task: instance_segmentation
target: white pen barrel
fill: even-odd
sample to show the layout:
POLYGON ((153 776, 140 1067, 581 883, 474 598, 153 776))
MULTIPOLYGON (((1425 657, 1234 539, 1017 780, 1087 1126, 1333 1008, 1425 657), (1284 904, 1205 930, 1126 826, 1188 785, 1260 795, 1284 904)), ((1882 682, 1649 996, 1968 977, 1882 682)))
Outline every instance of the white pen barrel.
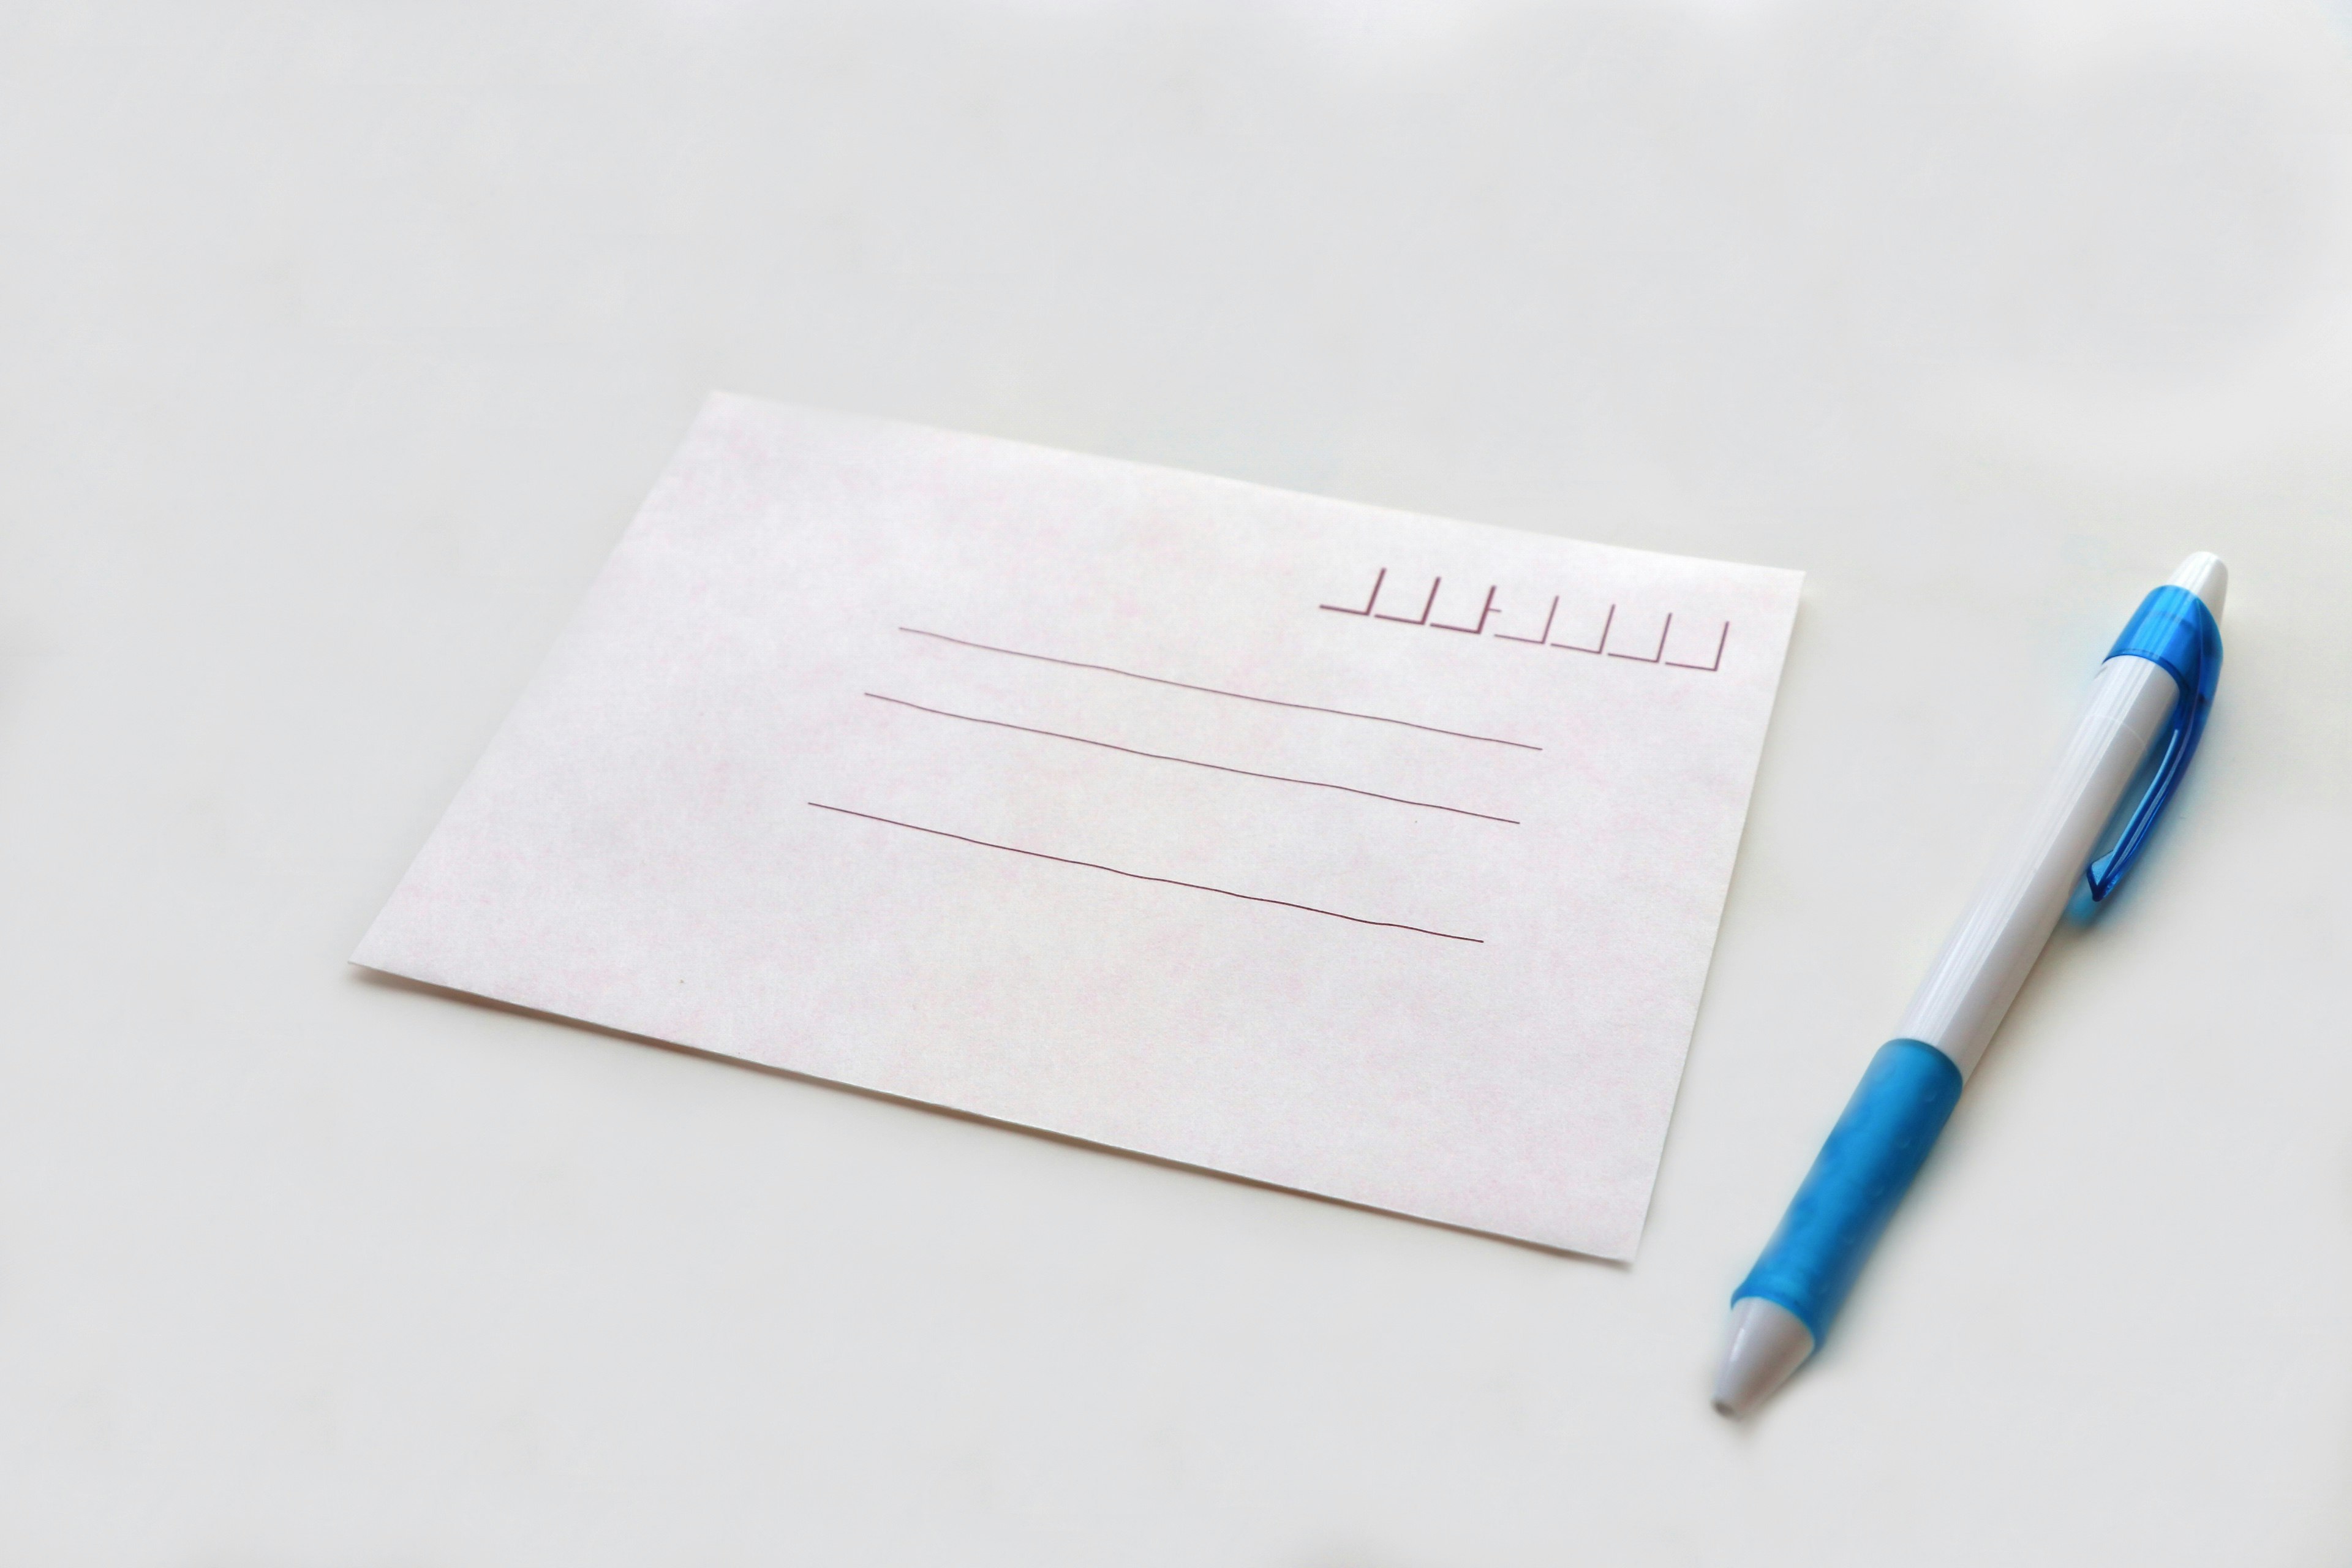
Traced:
POLYGON ((2124 792, 2168 720, 2178 697, 2175 682, 2162 668, 2144 658, 2109 658, 2095 677, 2087 704, 2053 774, 2006 856, 1992 869, 1950 934, 1898 1027, 1897 1036, 1934 1046, 1952 1059, 1964 1076, 1972 1072, 2059 920, 2124 792))

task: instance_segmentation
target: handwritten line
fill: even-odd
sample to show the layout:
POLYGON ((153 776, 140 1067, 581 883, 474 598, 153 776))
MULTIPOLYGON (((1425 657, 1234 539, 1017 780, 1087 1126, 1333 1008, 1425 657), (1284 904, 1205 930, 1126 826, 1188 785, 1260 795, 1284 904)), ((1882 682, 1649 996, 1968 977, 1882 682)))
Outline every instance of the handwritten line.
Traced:
POLYGON ((1646 657, 1614 651, 1608 653, 1609 658, 1656 664, 1662 661, 1664 648, 1672 626, 1673 615, 1668 613, 1664 621, 1657 647, 1652 656, 1646 657))
POLYGON ((1544 749, 1539 745, 1445 729, 1390 717, 1289 701, 1193 684, 1112 667, 988 645, 910 626, 899 626, 900 631, 963 647, 1064 666, 1113 674, 1151 683, 1284 708, 1371 721, 1456 738, 1538 752, 1544 749))
POLYGON ((1463 936, 1399 922, 1372 920, 1289 901, 1234 891, 1230 889, 1145 874, 995 843, 814 801, 805 804, 819 809, 972 845, 1071 866, 1099 870, 1135 880, 1169 885, 1330 917, 1362 925, 1405 931, 1444 939, 1483 945, 1483 939, 1463 936))
POLYGON ((1725 648, 1727 645, 1728 624, 1727 619, 1724 624, 1718 640, 1718 646, 1712 663, 1705 666, 1681 661, 1667 660, 1662 661, 1669 667, 1693 669, 1711 673, 1719 671, 1725 648))
POLYGON ((1406 617, 1376 612, 1372 618, 1414 626, 1426 626, 1433 607, 1434 601, 1442 583, 1442 577, 1433 577, 1433 585, 1423 610, 1418 617, 1406 617))
POLYGON ((1360 616, 1368 616, 1371 615, 1385 579, 1385 567, 1379 569, 1374 584, 1364 609, 1359 611, 1345 606, 1324 604, 1318 606, 1323 610, 1360 616))
POLYGON ((1540 645, 1547 642, 1559 602, 1559 595, 1553 595, 1544 627, 1538 637, 1531 638, 1520 637, 1512 634, 1496 633, 1496 637, 1502 640, 1540 645))
POLYGON ((1193 759, 1152 752, 1102 741, 933 708, 871 691, 863 694, 869 698, 929 714, 1097 747, 1141 758, 1166 761, 1242 776, 1322 788, 1412 806, 1442 811, 1514 826, 1521 824, 1516 819, 1329 783, 1256 772, 1193 759))
POLYGON ((1585 647, 1579 645, 1554 642, 1548 646, 1565 650, 1598 655, 1605 653, 1613 621, 1614 610, 1618 606, 1613 603, 1610 605, 1599 641, 1592 647, 1585 647))

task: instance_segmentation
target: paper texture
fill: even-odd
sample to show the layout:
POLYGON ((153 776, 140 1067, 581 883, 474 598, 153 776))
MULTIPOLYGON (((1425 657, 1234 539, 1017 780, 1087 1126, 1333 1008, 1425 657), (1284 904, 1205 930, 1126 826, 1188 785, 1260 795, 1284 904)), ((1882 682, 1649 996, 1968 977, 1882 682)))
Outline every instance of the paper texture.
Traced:
POLYGON ((361 944, 358 963, 606 1026, 1387 1210, 1612 1258, 1636 1248, 1799 595, 1796 573, 1666 556, 1443 521, 983 438, 715 396, 570 626, 361 944))

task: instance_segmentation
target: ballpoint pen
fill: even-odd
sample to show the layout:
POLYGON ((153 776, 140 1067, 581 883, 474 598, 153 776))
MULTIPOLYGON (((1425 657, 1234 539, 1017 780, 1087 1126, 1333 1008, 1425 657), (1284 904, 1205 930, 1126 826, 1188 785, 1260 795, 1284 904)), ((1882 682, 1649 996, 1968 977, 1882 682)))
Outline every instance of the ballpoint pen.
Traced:
POLYGON ((2138 855, 2199 744, 2222 660, 2219 626, 2228 573, 2217 556, 2199 552, 2144 599, 2093 680, 2089 700, 2055 771, 2007 855, 1998 861, 1948 937, 1891 1040, 1879 1049, 1753 1269, 1734 1293, 1729 1336, 1713 1398, 1719 1412, 1737 1416, 1754 1407, 1811 1356, 1838 1312, 1862 1266, 1908 1188, 2082 878, 2095 900, 2105 899, 2138 855), (2146 786, 2105 854, 2091 858, 2134 778, 2155 748, 2161 747, 2146 786))

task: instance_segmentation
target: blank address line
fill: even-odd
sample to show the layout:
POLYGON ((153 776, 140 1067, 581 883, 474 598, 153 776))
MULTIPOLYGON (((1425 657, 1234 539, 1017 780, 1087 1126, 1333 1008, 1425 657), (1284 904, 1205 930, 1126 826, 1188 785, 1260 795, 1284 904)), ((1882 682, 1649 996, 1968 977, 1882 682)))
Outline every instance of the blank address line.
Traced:
POLYGON ((1140 758, 1173 763, 1240 776, 1337 791, 1417 808, 1430 809, 1514 826, 1520 825, 1518 820, 1464 808, 1391 795, 1338 784, 1269 773, 1163 753, 1157 753, 1098 740, 938 709, 868 690, 865 697, 923 713, 1100 748, 1140 758))
POLYGON ((1447 940, 1483 945, 1483 940, 1393 921, 1373 920, 1304 904, 1163 877, 1153 876, 977 838, 830 805, 812 801, 805 803, 814 808, 996 850, 1099 871, 1131 879, 1202 891, 1239 900, 1286 908, 1368 926, 1399 930, 1447 940))
POLYGON ((1455 731, 1388 716, 1343 710, 1218 689, 1109 666, 984 644, 902 625, 899 631, 974 649, 1116 675, 1146 682, 1272 706, 1369 721, 1480 742, 1539 752, 1542 746, 1496 737, 1455 731))

